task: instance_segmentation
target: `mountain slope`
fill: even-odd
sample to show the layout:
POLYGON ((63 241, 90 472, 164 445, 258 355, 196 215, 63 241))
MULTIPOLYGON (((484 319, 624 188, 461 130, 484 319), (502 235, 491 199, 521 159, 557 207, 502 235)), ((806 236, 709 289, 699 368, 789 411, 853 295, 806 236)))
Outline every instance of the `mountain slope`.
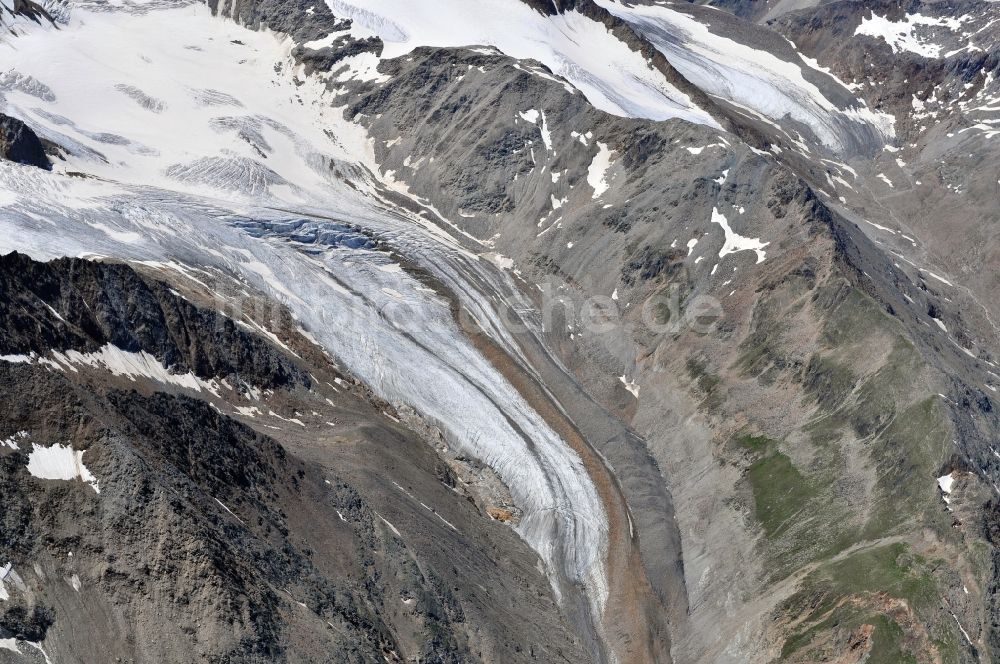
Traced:
POLYGON ((218 314, 194 307, 166 286, 123 266, 64 260, 40 265, 14 253, 2 260, 5 301, 3 346, 5 361, 4 423, 13 428, 3 452, 5 505, 4 552, 15 562, 5 570, 4 629, 42 646, 53 661, 115 657, 177 661, 373 660, 418 657, 460 662, 474 651, 490 661, 500 647, 505 661, 536 651, 543 659, 580 656, 565 628, 551 623, 547 585, 521 543, 463 499, 458 477, 443 463, 428 460, 425 444, 403 429, 369 396, 351 385, 315 350, 313 363, 302 359, 310 344, 282 352, 218 314), (91 486, 64 476, 54 481, 38 460, 45 450, 82 450, 80 469, 99 478, 91 486), (492 580, 493 592, 520 607, 518 616, 496 616, 497 607, 452 586, 457 574, 492 580), (447 555, 447 541, 467 552, 460 560, 447 555), (18 630, 15 621, 27 610, 34 618, 18 630), (502 543, 503 565, 488 552, 502 543), (515 634, 523 655, 508 646, 515 634), (546 633, 534 643, 527 634, 546 633), (395 464, 380 463, 387 452, 395 464), (236 351, 238 368, 227 360, 236 351))

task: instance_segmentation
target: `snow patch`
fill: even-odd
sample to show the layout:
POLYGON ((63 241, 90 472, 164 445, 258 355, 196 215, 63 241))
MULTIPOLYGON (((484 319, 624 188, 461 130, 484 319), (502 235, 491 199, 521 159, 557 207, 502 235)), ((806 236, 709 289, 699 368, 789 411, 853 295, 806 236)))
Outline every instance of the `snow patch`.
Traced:
POLYGON ((33 449, 29 456, 27 467, 28 472, 33 476, 40 479, 69 481, 79 479, 88 484, 99 494, 100 490, 96 479, 83 463, 82 458, 85 450, 78 451, 67 445, 56 444, 50 447, 43 447, 33 443, 33 449))
POLYGON ((511 269, 514 265, 513 259, 498 253, 493 252, 482 254, 483 257, 501 269, 511 269))
POLYGON ((171 373, 158 359, 145 351, 141 351, 137 353, 125 351, 111 344, 107 344, 94 353, 83 353, 73 350, 62 352, 56 351, 52 352, 52 360, 41 360, 46 364, 62 369, 67 368, 76 372, 76 366, 87 366, 93 368, 106 370, 117 376, 124 376, 133 381, 141 377, 199 392, 204 389, 215 396, 219 396, 219 386, 216 380, 206 381, 196 376, 192 373, 180 374, 171 373))
POLYGON ((0 361, 11 363, 29 363, 33 360, 30 356, 21 354, 11 354, 7 355, 0 355, 0 361))
POLYGON ((942 493, 943 500, 947 503, 950 503, 950 498, 955 480, 954 476, 954 472, 937 478, 937 484, 942 493))
POLYGON ((611 151, 605 143, 597 142, 598 151, 588 167, 587 180, 593 191, 592 198, 597 199, 607 191, 609 187, 607 180, 607 174, 611 166, 611 151))
POLYGON ((0 568, 0 601, 9 601, 10 595, 5 586, 5 581, 10 574, 13 568, 13 564, 10 561, 0 568))
POLYGON ((552 139, 550 130, 548 128, 546 117, 544 111, 539 111, 536 109, 530 109, 524 112, 519 112, 519 116, 524 120, 533 124, 538 124, 539 118, 542 120, 539 128, 543 142, 547 151, 552 151, 552 139))
POLYGON ((871 17, 863 19, 855 31, 855 35, 864 35, 883 39, 891 48, 893 53, 910 52, 929 58, 938 58, 943 47, 917 35, 916 31, 918 27, 943 27, 953 32, 958 30, 965 18, 937 18, 924 16, 920 14, 909 14, 904 21, 894 22, 873 12, 871 17))
POLYGON ((722 226, 725 236, 724 244, 719 253, 719 257, 722 258, 731 253, 748 250, 756 252, 758 264, 764 262, 766 255, 764 248, 770 244, 770 242, 761 242, 759 238, 751 238, 739 235, 733 231, 729 225, 727 218, 716 209, 718 208, 713 208, 711 222, 722 226))
POLYGON ((29 434, 25 431, 20 431, 5 439, 0 440, 0 446, 6 446, 15 450, 19 449, 19 441, 27 438, 29 434))
POLYGON ((625 389, 627 390, 638 400, 639 397, 640 387, 636 382, 628 380, 626 376, 623 375, 619 377, 620 382, 624 385, 625 389))

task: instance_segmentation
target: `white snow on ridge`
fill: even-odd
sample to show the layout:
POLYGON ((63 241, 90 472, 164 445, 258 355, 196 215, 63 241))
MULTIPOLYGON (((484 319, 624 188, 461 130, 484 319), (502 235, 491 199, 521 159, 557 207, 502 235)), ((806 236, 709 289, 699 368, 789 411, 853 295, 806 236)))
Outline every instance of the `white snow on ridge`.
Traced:
POLYGON ((361 40, 376 36, 374 32, 365 28, 359 22, 353 22, 348 30, 333 32, 322 38, 308 42, 303 43, 302 46, 308 49, 317 50, 330 46, 338 39, 344 37, 350 37, 354 39, 361 40))
POLYGON ((180 374, 172 373, 156 358, 143 350, 137 353, 124 351, 108 343, 98 351, 85 354, 70 350, 63 354, 55 353, 56 360, 64 364, 79 364, 106 369, 113 374, 134 380, 138 377, 144 377, 163 383, 198 391, 205 390, 218 397, 218 385, 214 380, 207 381, 196 376, 192 373, 180 374))
POLYGON ((920 14, 909 14, 904 21, 894 22, 873 12, 870 18, 864 18, 855 31, 855 35, 865 35, 883 39, 892 49, 895 54, 906 51, 920 55, 926 58, 939 58, 943 47, 928 39, 919 37, 916 33, 917 27, 943 27, 953 32, 959 30, 965 18, 953 18, 947 17, 937 18, 924 16, 920 14))
POLYGON ((719 128, 715 120, 655 70, 637 53, 611 35, 605 27, 575 11, 546 18, 519 0, 380 0, 326 0, 335 15, 349 18, 381 37, 385 45, 384 58, 400 57, 421 46, 456 47, 479 45, 491 46, 518 60, 534 59, 544 64, 558 76, 562 76, 583 93, 595 107, 615 115, 662 120, 678 118, 719 128))
POLYGON ((53 351, 49 357, 29 358, 29 361, 40 363, 59 370, 77 372, 80 365, 107 371, 114 375, 126 377, 133 381, 140 377, 198 392, 204 390, 219 397, 219 384, 214 380, 204 380, 191 373, 180 374, 172 373, 155 357, 145 351, 135 352, 125 351, 111 344, 107 344, 96 352, 84 353, 71 349, 64 352, 53 351))
POLYGON ((325 37, 308 42, 303 43, 302 46, 307 49, 316 50, 331 46, 335 40, 343 35, 334 32, 329 34, 325 37))
POLYGON ((765 50, 755 48, 713 32, 693 16, 661 6, 647 5, 626 6, 617 0, 597 0, 601 6, 634 26, 664 54, 681 74, 708 93, 721 97, 773 121, 779 121, 787 116, 809 126, 823 144, 838 152, 846 148, 843 132, 849 127, 868 127, 876 136, 891 137, 895 135, 892 115, 873 112, 859 102, 855 107, 842 109, 829 100, 816 85, 804 77, 802 65, 809 63, 787 61, 765 50))
POLYGON ((99 494, 100 491, 97 480, 84 464, 82 458, 85 451, 77 451, 70 446, 57 444, 50 447, 44 447, 34 444, 28 460, 27 469, 32 476, 42 479, 67 481, 79 479, 88 484, 99 494))

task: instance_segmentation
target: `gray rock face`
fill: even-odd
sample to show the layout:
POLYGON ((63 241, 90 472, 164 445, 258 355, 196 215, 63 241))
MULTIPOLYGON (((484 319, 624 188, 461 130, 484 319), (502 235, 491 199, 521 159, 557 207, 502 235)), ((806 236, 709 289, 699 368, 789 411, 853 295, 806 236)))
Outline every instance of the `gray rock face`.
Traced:
POLYGON ((0 10, 0 21, 5 21, 11 18, 19 17, 24 17, 36 23, 40 23, 45 21, 53 25, 55 21, 51 13, 41 5, 31 0, 13 0, 11 6, 4 5, 0 10))

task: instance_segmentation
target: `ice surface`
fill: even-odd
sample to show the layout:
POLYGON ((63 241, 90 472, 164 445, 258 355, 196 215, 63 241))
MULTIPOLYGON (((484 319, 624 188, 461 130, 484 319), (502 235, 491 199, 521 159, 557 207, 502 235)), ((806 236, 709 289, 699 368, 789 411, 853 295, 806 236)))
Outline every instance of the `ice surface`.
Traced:
MULTIPOLYGON (((19 86, 4 93, 8 113, 24 119, 42 135, 72 149, 69 164, 56 166, 69 171, 86 161, 85 171, 119 181, 158 185, 217 197, 264 196, 274 194, 286 202, 303 200, 296 193, 303 188, 322 187, 330 178, 323 172, 339 145, 323 132, 321 123, 301 121, 303 100, 292 80, 274 71, 275 64, 285 64, 293 43, 263 32, 253 32, 220 20, 211 20, 207 6, 194 6, 141 13, 87 12, 75 7, 68 25, 58 32, 39 26, 24 26, 17 39, 0 42, 4 65, 47 90, 45 100, 19 86), (138 96, 159 100, 165 111, 133 101, 138 96), (85 34, 85 43, 53 35, 85 34), (86 103, 97 97, 101 104, 86 103), (198 51, 184 47, 198 44, 198 51), (34 53, 48 54, 39 60, 34 53)), ((325 110, 315 107, 309 118, 322 118, 325 110)), ((107 232, 124 232, 109 224, 107 232)))

